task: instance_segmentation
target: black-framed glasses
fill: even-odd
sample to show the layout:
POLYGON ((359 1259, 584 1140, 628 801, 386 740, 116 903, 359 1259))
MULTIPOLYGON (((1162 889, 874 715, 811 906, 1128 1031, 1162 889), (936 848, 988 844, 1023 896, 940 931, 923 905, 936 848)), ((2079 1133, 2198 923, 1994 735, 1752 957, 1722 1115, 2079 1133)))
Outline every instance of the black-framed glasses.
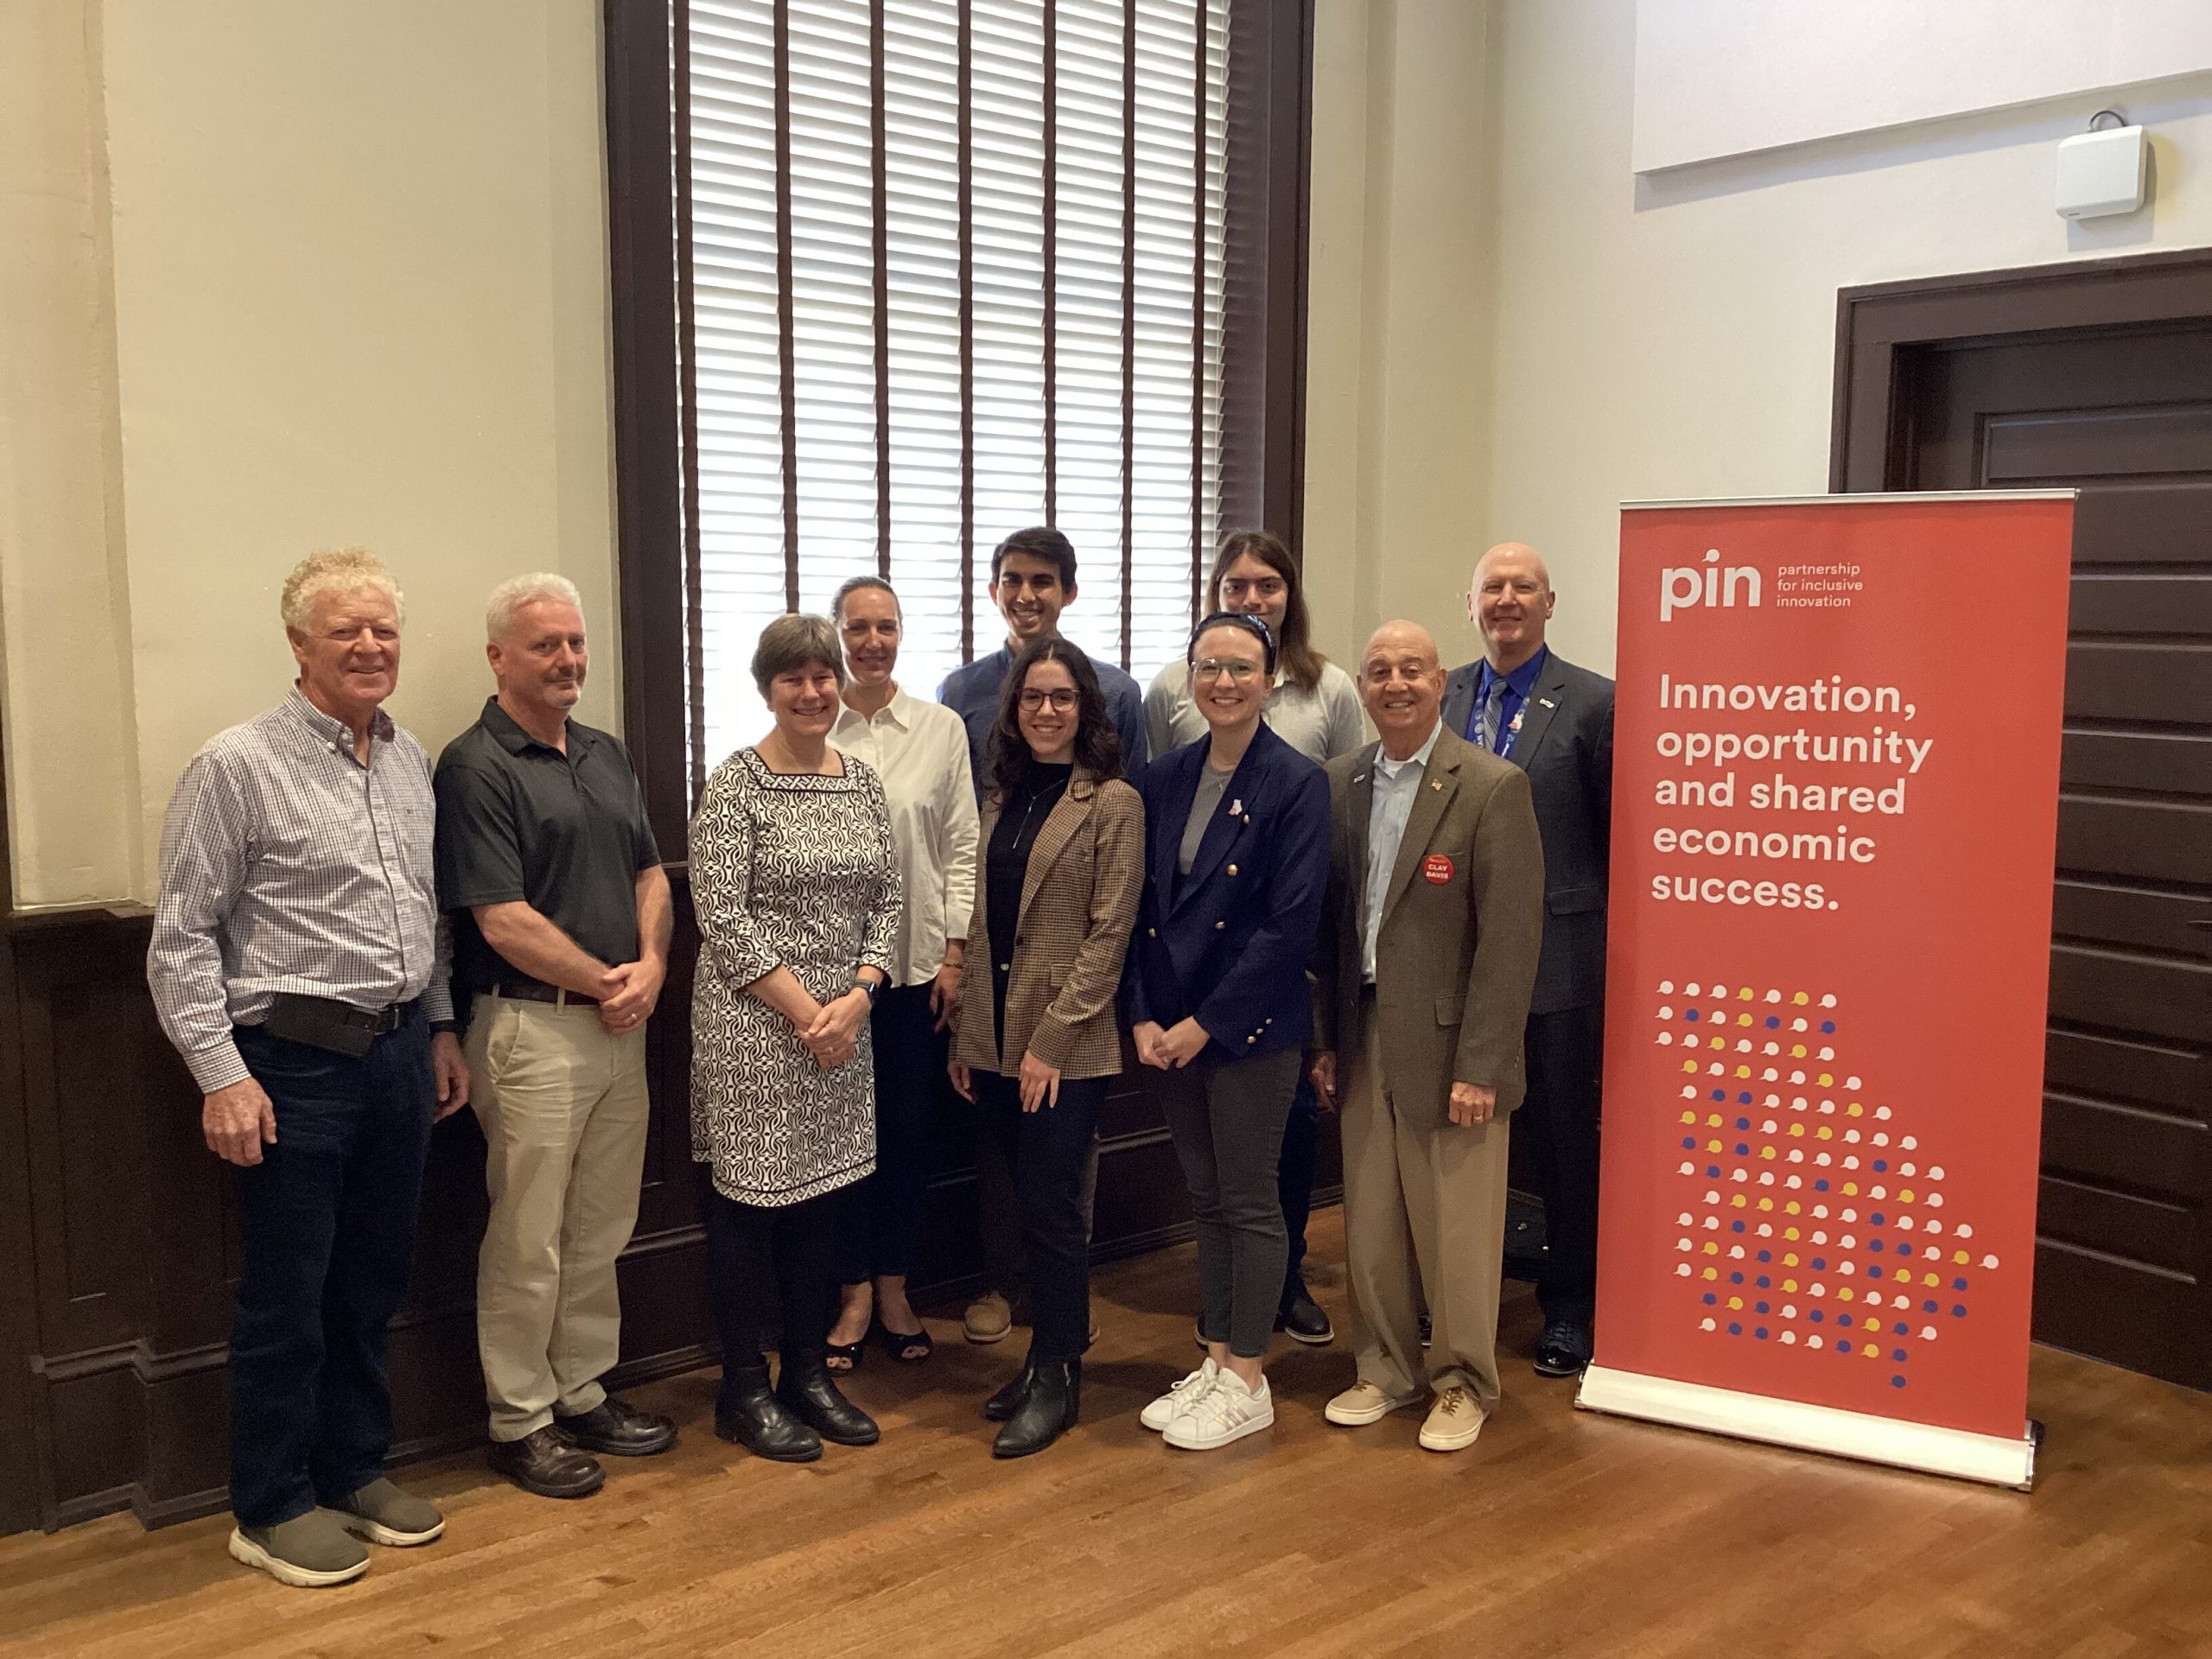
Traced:
POLYGON ((1078 706, 1079 694, 1073 688, 1057 688, 1052 690, 1024 689, 1018 696, 1019 707, 1025 711, 1034 712, 1048 704, 1053 710, 1065 713, 1074 710, 1078 706))

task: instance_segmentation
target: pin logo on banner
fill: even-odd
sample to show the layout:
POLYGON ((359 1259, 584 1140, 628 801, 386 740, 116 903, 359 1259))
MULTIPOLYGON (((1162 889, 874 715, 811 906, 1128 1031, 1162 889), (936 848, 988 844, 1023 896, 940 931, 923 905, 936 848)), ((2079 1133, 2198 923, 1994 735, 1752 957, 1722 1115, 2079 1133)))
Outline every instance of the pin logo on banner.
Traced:
POLYGON ((1708 548, 1701 565, 1668 568, 1661 572, 1660 621, 1670 621, 1675 611, 1701 605, 1734 607, 1740 601, 1748 609, 1761 605, 1762 572, 1754 566, 1719 567, 1720 550, 1708 548))

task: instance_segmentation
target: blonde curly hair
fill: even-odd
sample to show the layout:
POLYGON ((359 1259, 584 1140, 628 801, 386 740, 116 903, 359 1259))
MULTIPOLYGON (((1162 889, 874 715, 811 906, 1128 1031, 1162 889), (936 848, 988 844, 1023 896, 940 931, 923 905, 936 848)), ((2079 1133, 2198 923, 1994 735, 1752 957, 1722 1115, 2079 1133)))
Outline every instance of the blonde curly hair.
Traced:
POLYGON ((349 594, 369 588, 381 593, 391 600, 396 614, 404 612, 404 597, 383 563, 365 550, 358 547, 316 552, 300 561, 287 578, 281 591, 280 611, 286 628, 303 634, 310 626, 315 601, 327 593, 349 594))

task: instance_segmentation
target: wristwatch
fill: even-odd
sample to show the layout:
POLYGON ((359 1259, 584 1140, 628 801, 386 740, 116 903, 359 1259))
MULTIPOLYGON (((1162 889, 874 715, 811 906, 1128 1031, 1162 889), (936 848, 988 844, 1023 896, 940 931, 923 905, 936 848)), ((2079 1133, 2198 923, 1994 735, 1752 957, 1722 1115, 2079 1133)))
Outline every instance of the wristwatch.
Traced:
POLYGON ((869 980, 856 974, 853 982, 853 988, 862 990, 868 997, 871 1008, 874 1006, 880 990, 885 982, 881 980, 869 980))

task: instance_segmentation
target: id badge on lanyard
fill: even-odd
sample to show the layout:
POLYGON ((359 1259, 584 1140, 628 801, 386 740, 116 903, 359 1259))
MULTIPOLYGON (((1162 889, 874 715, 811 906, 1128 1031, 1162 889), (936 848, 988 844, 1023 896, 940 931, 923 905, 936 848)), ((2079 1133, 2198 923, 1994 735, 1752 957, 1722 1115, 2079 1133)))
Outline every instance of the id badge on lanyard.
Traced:
POLYGON ((1528 700, 1524 698, 1504 730, 1497 752, 1500 757, 1509 759, 1512 756, 1527 712, 1528 700))

